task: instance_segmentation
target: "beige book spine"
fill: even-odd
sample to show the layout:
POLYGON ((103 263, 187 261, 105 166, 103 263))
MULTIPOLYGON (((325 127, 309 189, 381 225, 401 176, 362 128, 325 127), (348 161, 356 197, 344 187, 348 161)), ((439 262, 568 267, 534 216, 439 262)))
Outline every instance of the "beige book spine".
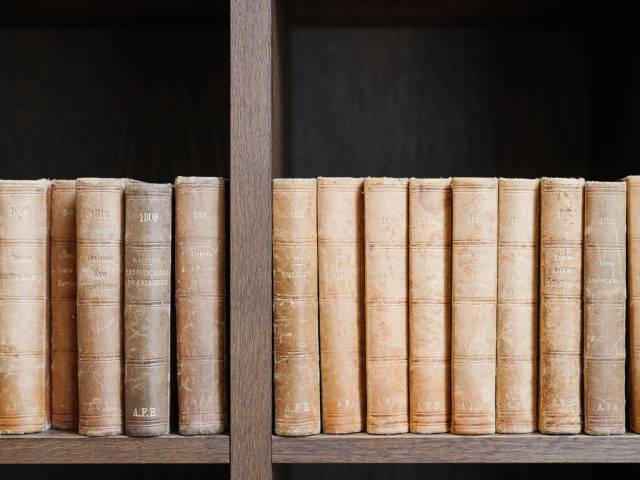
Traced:
POLYGON ((584 194, 584 283, 583 290, 584 312, 584 428, 587 434, 605 435, 625 433, 625 340, 626 304, 626 184, 622 182, 586 182, 584 194))
POLYGON ((495 386, 497 274, 498 206, 498 181, 494 178, 453 178, 452 183, 453 211, 452 284, 452 434, 490 434, 495 432, 495 386))
POLYGON ((497 342, 496 383, 496 432, 501 433, 527 433, 537 430, 537 395, 538 263, 539 213, 539 180, 500 178, 499 183, 499 209, 497 342))
POLYGON ((367 432, 374 434, 408 433, 408 340, 407 336, 408 320, 408 183, 407 179, 367 178, 364 184, 365 206, 365 268, 367 405, 367 432))
POLYGON ((540 259, 539 402, 539 430, 544 433, 557 434, 572 434, 581 432, 582 424, 581 393, 582 377, 581 373, 582 341, 582 273, 583 201, 584 179, 542 178, 541 183, 540 259))
POLYGON ((274 383, 275 431, 276 435, 297 436, 320 433, 320 396, 318 320, 317 207, 316 179, 273 179, 273 284, 274 306, 274 383))
POLYGON ((365 425, 365 406, 364 320, 364 250, 363 180, 358 178, 318 178, 318 259, 322 416, 322 425, 324 433, 350 433, 363 431, 365 425))
POLYGON ((640 434, 640 176, 630 176, 626 178, 627 190, 627 265, 628 271, 627 275, 628 287, 628 325, 629 331, 627 336, 629 343, 629 389, 630 417, 629 426, 632 431, 640 434))
POLYGON ((451 281, 451 234, 452 212, 451 179, 420 179, 412 178, 409 182, 409 391, 410 419, 409 428, 412 433, 440 433, 449 431, 450 421, 451 281))

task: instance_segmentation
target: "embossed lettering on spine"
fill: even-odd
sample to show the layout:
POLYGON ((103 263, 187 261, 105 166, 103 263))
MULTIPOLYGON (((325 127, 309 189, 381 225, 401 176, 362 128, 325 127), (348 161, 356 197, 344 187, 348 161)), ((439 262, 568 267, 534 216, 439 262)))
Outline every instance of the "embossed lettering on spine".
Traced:
POLYGON ((52 427, 58 429, 76 429, 78 421, 78 398, 76 312, 76 180, 57 180, 52 183, 51 194, 51 325, 51 389, 52 427))
POLYGON ((537 431, 537 403, 538 291, 539 180, 500 178, 499 183, 499 222, 498 277, 497 342, 496 384, 496 432, 501 433, 523 433, 537 431))
POLYGON ((176 209, 175 220, 176 301, 177 359, 179 430, 182 435, 221 434, 225 430, 226 410, 226 393, 225 236, 225 182, 223 178, 203 177, 178 177, 175 182, 176 209))
POLYGON ((557 434, 567 434, 580 433, 582 426, 581 390, 582 378, 581 372, 582 340, 582 252, 584 179, 543 178, 540 183, 541 199, 540 244, 540 302, 539 387, 539 430, 544 433, 557 434))
POLYGON ((626 184, 622 182, 589 182, 585 183, 584 258, 584 280, 583 285, 584 307, 584 425, 586 433, 600 435, 625 434, 625 338, 626 306, 626 184))
POLYGON ((490 434, 495 432, 496 318, 497 286, 498 194, 498 183, 496 178, 453 178, 452 183, 453 211, 452 285, 452 432, 458 434, 490 434))
POLYGON ((450 371, 451 309, 451 229, 452 214, 451 179, 413 179, 409 181, 409 349, 410 431, 414 433, 439 433, 448 431, 450 424, 450 371))
POLYGON ((171 292, 172 186, 167 184, 152 184, 131 181, 126 185, 125 204, 125 304, 124 308, 125 394, 125 433, 134 436, 153 436, 169 434, 171 292))
POLYGON ((79 434, 94 436, 114 435, 123 433, 123 276, 124 192, 126 179, 79 178, 76 184, 76 245, 77 267, 77 325, 78 349, 79 434))
POLYGON ((404 433, 408 431, 408 340, 407 336, 408 320, 408 278, 407 274, 408 254, 408 181, 404 179, 378 178, 367 178, 364 183, 365 203, 365 264, 367 407, 367 432, 374 434, 404 433))
POLYGON ((28 433, 44 431, 50 426, 49 349, 49 250, 50 182, 43 181, 0 181, 0 433, 28 433))
POLYGON ((275 431, 277 435, 296 436, 320 433, 320 381, 318 325, 317 209, 316 179, 273 179, 273 254, 274 330, 274 381, 275 431))
POLYGON ((626 178, 627 188, 627 274, 628 286, 629 364, 630 419, 629 424, 632 431, 640 433, 640 176, 630 176, 626 178))
POLYGON ((346 433, 359 432, 364 429, 365 415, 364 316, 364 242, 363 180, 355 178, 318 178, 318 257, 322 409, 323 432, 328 433, 346 433))

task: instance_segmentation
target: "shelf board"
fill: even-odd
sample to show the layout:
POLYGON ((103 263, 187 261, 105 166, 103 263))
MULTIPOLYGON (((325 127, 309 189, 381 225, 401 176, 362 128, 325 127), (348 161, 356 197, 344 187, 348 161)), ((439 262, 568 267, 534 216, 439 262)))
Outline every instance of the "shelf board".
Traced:
POLYGON ((174 434, 158 437, 133 437, 121 436, 99 437, 88 437, 72 433, 52 430, 43 433, 23 435, 0 435, 0 463, 50 463, 64 463, 69 464, 94 463, 229 463, 229 435, 193 436, 185 436, 174 434))
POLYGON ((272 437, 272 463, 553 463, 558 462, 587 463, 600 462, 623 463, 640 461, 640 435, 631 433, 614 436, 521 434, 517 435, 462 436, 447 434, 424 435, 410 434, 383 436, 361 433, 344 435, 331 435, 323 434, 306 437, 272 437))

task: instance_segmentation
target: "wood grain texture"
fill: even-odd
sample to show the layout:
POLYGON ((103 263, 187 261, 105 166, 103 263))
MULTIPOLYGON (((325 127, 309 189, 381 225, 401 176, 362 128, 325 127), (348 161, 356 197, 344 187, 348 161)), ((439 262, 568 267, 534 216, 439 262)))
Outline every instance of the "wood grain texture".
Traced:
POLYGON ((86 437, 73 433, 52 430, 39 434, 16 436, 0 436, 0 463, 39 464, 63 463, 67 464, 90 463, 229 463, 229 436, 225 435, 201 436, 187 437, 173 434, 161 437, 139 438, 122 436, 102 437, 86 437))

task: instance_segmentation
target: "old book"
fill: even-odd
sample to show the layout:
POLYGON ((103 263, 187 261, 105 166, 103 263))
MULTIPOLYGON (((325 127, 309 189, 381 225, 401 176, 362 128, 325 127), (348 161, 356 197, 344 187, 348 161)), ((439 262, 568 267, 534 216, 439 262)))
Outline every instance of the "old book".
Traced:
POLYGON ((77 429, 78 418, 76 306, 76 180, 57 180, 52 183, 51 192, 51 368, 51 414, 53 429, 77 429))
POLYGON ((43 431, 50 427, 49 348, 49 270, 50 181, 34 181, 0 181, 0 297, 0 433, 27 433, 43 431))
POLYGON ((581 373, 582 341, 582 252, 584 179, 543 178, 540 184, 541 198, 540 241, 539 388, 539 430, 544 433, 557 434, 580 433, 582 426, 581 391, 582 377, 581 373))
POLYGON ((125 409, 124 421, 125 433, 132 436, 155 436, 169 433, 171 295, 172 186, 168 184, 154 184, 130 181, 125 189, 125 268, 124 337, 125 379, 124 383, 125 409))
POLYGON ((450 372, 451 286, 451 219, 452 214, 451 179, 413 179, 409 180, 409 379, 410 431, 414 433, 439 433, 448 431, 450 424, 450 372))
POLYGON ((223 178, 203 177, 178 177, 175 182, 175 272, 176 330, 179 430, 182 435, 220 434, 225 430, 226 416, 226 326, 225 247, 226 243, 225 212, 225 182, 223 178))
POLYGON ((123 433, 123 269, 124 193, 126 179, 79 178, 76 184, 76 230, 78 371, 79 433, 92 436, 114 435, 123 433))
POLYGON ((626 180, 627 188, 627 255, 628 307, 628 342, 629 360, 628 365, 629 383, 629 411, 630 415, 629 424, 631 430, 640 434, 640 176, 628 176, 626 180))
POLYGON ((585 183, 584 198, 584 280, 583 284, 584 322, 584 426, 585 433, 601 435, 625 433, 625 351, 626 287, 626 182, 593 182, 589 181, 585 183))
POLYGON ((539 191, 539 180, 500 178, 499 186, 498 292, 497 327, 496 396, 496 432, 501 433, 523 433, 537 431, 537 408, 538 286, 539 191))
POLYGON ((365 401, 364 328, 364 251, 363 180, 356 178, 318 178, 318 262, 321 374, 322 408, 322 425, 324 433, 349 433, 362 431, 365 426, 366 407, 365 401))
POLYGON ((320 433, 320 388, 319 367, 317 231, 317 196, 315 179, 273 179, 273 285, 274 307, 274 380, 275 429, 276 435, 299 436, 320 433))
POLYGON ((364 185, 365 207, 365 255, 366 353, 367 424, 367 433, 378 434, 404 433, 408 431, 408 279, 407 275, 408 253, 408 179, 366 178, 364 185))

